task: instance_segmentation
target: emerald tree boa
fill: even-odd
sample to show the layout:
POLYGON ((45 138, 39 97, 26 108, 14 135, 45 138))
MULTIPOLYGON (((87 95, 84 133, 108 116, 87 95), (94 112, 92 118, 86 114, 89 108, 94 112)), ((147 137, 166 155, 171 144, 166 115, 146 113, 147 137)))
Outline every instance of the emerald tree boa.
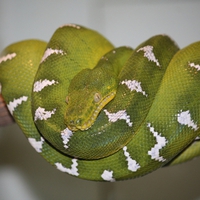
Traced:
POLYGON ((142 176, 164 166, 180 163, 200 155, 199 131, 200 119, 200 42, 194 43, 182 49, 167 35, 157 35, 147 40, 134 49, 125 46, 116 48, 105 38, 95 31, 78 25, 68 24, 57 29, 48 43, 38 40, 26 40, 12 44, 3 50, 0 57, 0 76, 1 92, 9 110, 33 147, 40 154, 51 164, 61 171, 83 179, 103 181, 113 181, 133 178, 142 176))

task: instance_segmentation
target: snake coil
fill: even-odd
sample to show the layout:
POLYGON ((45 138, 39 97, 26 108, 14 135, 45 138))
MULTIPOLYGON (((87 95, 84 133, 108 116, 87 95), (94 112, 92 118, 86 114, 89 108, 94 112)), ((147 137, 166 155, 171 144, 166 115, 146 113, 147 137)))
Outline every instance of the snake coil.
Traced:
POLYGON ((200 121, 200 42, 194 43, 180 50, 171 38, 165 35, 157 35, 145 41, 135 49, 124 47, 115 48, 110 42, 97 32, 78 25, 68 24, 57 29, 48 43, 38 40, 27 40, 15 43, 4 49, 0 56, 0 80, 1 92, 9 110, 35 150, 39 153, 50 163, 55 166, 61 171, 83 179, 103 181, 113 181, 133 178, 142 176, 164 166, 180 163, 200 155, 199 131, 200 121))

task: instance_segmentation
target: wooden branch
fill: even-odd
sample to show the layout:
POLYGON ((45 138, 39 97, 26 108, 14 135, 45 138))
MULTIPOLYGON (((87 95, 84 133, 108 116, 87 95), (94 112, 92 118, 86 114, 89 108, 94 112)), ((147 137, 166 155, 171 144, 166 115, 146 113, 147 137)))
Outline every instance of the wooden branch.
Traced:
POLYGON ((5 103, 3 98, 1 94, 0 95, 0 127, 2 126, 6 126, 12 123, 14 123, 14 119, 13 118, 10 114, 6 106, 6 103, 5 103))

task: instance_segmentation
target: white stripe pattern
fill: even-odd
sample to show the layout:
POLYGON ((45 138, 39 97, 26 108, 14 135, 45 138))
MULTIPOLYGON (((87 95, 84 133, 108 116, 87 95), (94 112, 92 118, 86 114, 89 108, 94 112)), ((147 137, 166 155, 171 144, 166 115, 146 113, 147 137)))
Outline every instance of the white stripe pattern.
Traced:
POLYGON ((46 79, 42 80, 40 80, 35 82, 34 84, 33 91, 35 92, 39 92, 46 87, 49 86, 56 84, 58 84, 58 81, 52 80, 51 81, 46 79))
POLYGON ((28 138, 29 143, 30 143, 35 150, 39 153, 43 152, 42 151, 42 146, 44 142, 44 139, 41 137, 40 141, 38 141, 34 138, 28 138))
POLYGON ((192 69, 193 68, 197 69, 198 72, 200 69, 200 65, 199 64, 191 63, 189 61, 189 65, 192 69))
POLYGON ((47 48, 42 58, 40 63, 44 62, 47 58, 53 54, 59 54, 63 55, 66 54, 63 50, 54 49, 50 48, 47 48))
POLYGON ((104 170, 104 171, 101 176, 103 180, 113 182, 115 182, 115 179, 113 177, 113 171, 108 170, 104 170))
POLYGON ((150 131, 156 139, 156 143, 157 142, 154 146, 154 148, 153 146, 149 152, 148 150, 148 155, 149 155, 152 157, 150 158, 160 162, 164 162, 166 159, 161 156, 160 155, 159 150, 160 150, 164 147, 165 147, 168 142, 165 137, 161 136, 161 134, 157 134, 159 133, 155 131, 154 127, 151 127, 151 124, 149 123, 148 122, 147 126, 150 130, 150 131))
POLYGON ((27 96, 23 96, 17 99, 13 99, 15 100, 9 102, 7 106, 11 114, 12 116, 14 111, 20 104, 21 106, 22 102, 26 102, 28 99, 28 97, 27 96))
POLYGON ((179 114, 177 115, 177 119, 180 124, 185 125, 186 125, 196 131, 197 129, 198 131, 199 126, 198 128, 197 124, 195 124, 191 117, 191 115, 189 111, 190 110, 184 111, 181 110, 179 114))
POLYGON ((0 63, 5 62, 5 61, 13 59, 16 55, 16 53, 10 53, 12 54, 7 54, 7 55, 0 58, 0 63))
POLYGON ((148 60, 153 62, 156 63, 157 66, 161 66, 160 65, 153 52, 153 46, 148 45, 146 46, 141 48, 137 50, 137 52, 142 51, 144 51, 144 58, 145 56, 148 60))
POLYGON ((67 145, 71 137, 72 135, 73 137, 73 132, 67 128, 62 131, 61 132, 61 137, 63 141, 64 147, 65 149, 66 147, 66 149, 70 147, 67 145))
POLYGON ((63 164, 58 162, 56 163, 55 164, 58 170, 63 171, 61 172, 65 172, 72 175, 78 176, 79 175, 77 165, 78 167, 78 164, 77 159, 72 159, 72 163, 71 168, 67 168, 62 165, 63 164))
POLYGON ((54 114, 55 114, 56 110, 55 108, 51 111, 45 111, 45 108, 39 107, 38 107, 35 112, 35 116, 34 119, 35 121, 40 120, 46 120, 52 117, 50 116, 54 114))
POLYGON ((140 166, 136 161, 132 159, 128 151, 127 150, 127 146, 124 146, 123 148, 124 154, 126 158, 126 160, 128 163, 128 170, 133 171, 131 172, 136 172, 140 167, 140 166))
POLYGON ((139 82, 135 80, 125 80, 121 82, 121 84, 125 84, 131 91, 135 91, 141 93, 145 96, 147 97, 148 96, 145 91, 144 92, 141 86, 141 82, 139 82))
POLYGON ((111 113, 109 112, 105 109, 104 111, 107 116, 108 116, 108 120, 111 122, 115 122, 119 120, 125 120, 129 127, 132 127, 132 123, 133 124, 130 120, 130 115, 127 114, 126 110, 121 110, 116 113, 111 113))

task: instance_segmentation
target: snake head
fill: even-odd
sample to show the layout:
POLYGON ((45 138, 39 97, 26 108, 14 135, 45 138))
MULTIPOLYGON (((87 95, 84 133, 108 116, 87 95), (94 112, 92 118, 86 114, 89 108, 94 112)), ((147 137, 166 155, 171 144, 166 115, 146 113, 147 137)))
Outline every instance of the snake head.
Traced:
POLYGON ((113 77, 111 73, 99 68, 92 69, 94 70, 89 69, 85 69, 78 73, 72 80, 69 87, 68 91, 68 95, 66 99, 67 105, 65 115, 65 123, 71 131, 82 130, 86 130, 91 127, 103 107, 107 104, 115 97, 117 88, 117 82, 116 77, 113 77))

